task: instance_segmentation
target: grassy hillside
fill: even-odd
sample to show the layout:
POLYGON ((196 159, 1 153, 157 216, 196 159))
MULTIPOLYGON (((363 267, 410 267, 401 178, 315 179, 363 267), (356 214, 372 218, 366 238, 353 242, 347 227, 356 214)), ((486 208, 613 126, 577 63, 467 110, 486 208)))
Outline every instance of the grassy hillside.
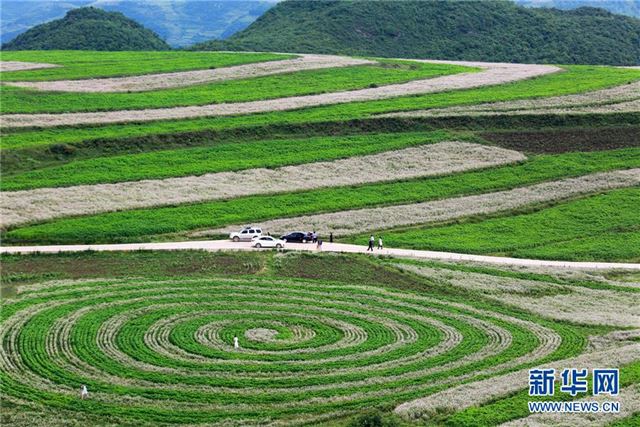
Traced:
MULTIPOLYGON (((446 86, 457 81, 483 79, 484 69, 412 61, 378 60, 369 64, 261 75, 249 74, 238 78, 137 92, 59 92, 12 86, 16 82, 45 84, 109 77, 132 79, 156 76, 164 80, 169 72, 215 72, 231 66, 261 67, 289 60, 291 56, 272 54, 208 52, 6 52, 8 61, 47 62, 59 67, 5 72, 3 117, 22 113, 25 120, 39 113, 81 115, 84 110, 99 118, 108 111, 139 109, 124 116, 122 123, 104 125, 52 126, 4 129, 1 165, 3 173, 2 192, 9 199, 6 218, 17 218, 1 231, 5 243, 61 243, 141 241, 192 238, 201 232, 220 237, 222 229, 248 223, 265 223, 287 219, 295 229, 315 226, 324 234, 337 224, 315 216, 341 214, 363 209, 390 209, 476 196, 501 200, 500 191, 518 191, 524 187, 640 167, 637 133, 640 120, 635 104, 640 70, 597 66, 562 66, 561 71, 509 83, 491 82, 464 89, 446 86), (176 110, 182 105, 231 108, 239 104, 269 102, 293 104, 291 110, 141 122, 138 117, 152 108, 176 110), (397 92, 394 96, 297 109, 292 99, 388 90, 406 84, 444 82, 442 90, 411 95, 397 92), (488 164, 461 146, 444 152, 451 162, 466 166, 454 170, 442 169, 429 147, 458 142, 490 150, 515 150, 517 155, 504 163, 488 164), (489 118, 460 108, 506 101, 508 108, 489 118), (458 117, 385 117, 390 113, 416 114, 450 108, 458 117), (406 167, 413 149, 421 164, 406 167), (286 185, 277 182, 278 176, 288 176, 286 185), (110 194, 97 195, 109 183, 110 194), (146 185, 158 185, 152 190, 138 190, 146 185), (267 174, 277 181, 261 181, 267 174), (305 223, 304 216, 313 216, 312 223, 305 223), (294 176, 284 171, 294 167, 294 176)), ((459 221, 478 224, 488 216, 459 208, 443 223, 420 213, 409 223, 391 214, 386 222, 364 220, 350 230, 332 228, 337 240, 358 241, 357 236, 369 231, 389 236, 390 245, 434 250, 440 243, 430 237, 459 221)), ((536 247, 510 248, 506 232, 504 245, 487 249, 444 237, 440 240, 463 252, 488 252, 582 259, 635 259, 637 254, 625 246, 605 257, 602 242, 592 240, 601 230, 580 225, 593 221, 560 207, 557 212, 570 212, 562 221, 577 230, 571 240, 547 242, 548 254, 536 247)), ((516 214, 541 212, 530 218, 547 218, 544 208, 633 185, 629 182, 617 187, 587 186, 583 193, 534 201, 524 198, 511 208, 488 212, 490 216, 507 219, 516 214)), ((633 193, 621 191, 612 199, 619 208, 633 204, 633 193)), ((608 242, 637 234, 637 230, 624 228, 608 242)), ((586 202, 595 218, 606 214, 597 203, 586 202)), ((526 232, 525 220, 513 224, 526 232)), ((468 235, 481 233, 468 224, 468 235)))
POLYGON ((507 1, 446 1, 383 1, 375 2, 353 1, 307 1, 287 0, 269 10, 244 31, 235 34, 226 41, 214 41, 198 45, 193 49, 220 49, 336 53, 398 57, 476 60, 534 63, 595 64, 634 65, 640 63, 640 19, 614 15, 602 9, 584 8, 567 11, 521 7, 507 1))
POLYGON ((90 7, 70 10, 64 18, 36 26, 2 46, 2 50, 84 50, 107 51, 142 51, 165 50, 171 48, 158 35, 120 13, 114 12, 106 12, 100 9, 90 7))
MULTIPOLYGON (((3 254, 0 282, 0 420, 15 427, 111 425, 306 425, 337 427, 429 425, 491 427, 510 421, 531 425, 525 381, 530 367, 609 366, 620 368, 620 398, 633 399, 640 383, 640 344, 633 329, 640 321, 638 273, 620 269, 614 272, 468 264, 395 257, 389 249, 429 249, 555 260, 640 261, 640 69, 608 66, 440 63, 410 60, 239 52, 173 52, 3 51, 0 169, 0 239, 8 252, 11 245, 138 242, 182 242, 226 238, 229 231, 251 223, 276 236, 295 230, 316 230, 326 243, 303 254, 288 242, 282 251, 250 250, 249 243, 228 243, 235 250, 218 252, 183 250, 110 252, 90 251, 49 254, 3 254), (338 254, 328 240, 331 232, 335 243, 356 243, 362 253, 338 254), (385 249, 365 254, 364 241, 371 234, 384 239, 385 249), (420 406, 398 414, 393 409, 420 398, 420 406), (83 384, 88 388, 88 399, 78 396, 83 384)), ((587 396, 556 392, 553 400, 576 400, 587 396)), ((637 425, 637 414, 621 418, 615 425, 637 425)))

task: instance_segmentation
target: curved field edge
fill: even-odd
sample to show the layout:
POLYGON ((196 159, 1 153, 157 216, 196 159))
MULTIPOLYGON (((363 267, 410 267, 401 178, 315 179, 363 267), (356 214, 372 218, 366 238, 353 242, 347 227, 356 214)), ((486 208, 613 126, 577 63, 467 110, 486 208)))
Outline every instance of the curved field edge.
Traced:
POLYGON ((17 175, 4 175, 0 188, 4 191, 10 191, 49 187, 64 187, 85 184, 111 183, 149 179, 157 179, 242 170, 256 168, 273 168, 306 163, 333 160, 378 153, 447 140, 452 140, 452 135, 445 131, 419 133, 391 133, 326 137, 313 137, 301 139, 262 140, 250 142, 217 143, 208 147, 148 152, 144 153, 94 158, 72 162, 62 166, 45 168, 17 175))
POLYGON ((6 129, 3 139, 3 149, 22 148, 54 144, 78 142, 99 138, 141 137, 147 135, 205 130, 223 130, 264 126, 306 124, 325 122, 345 122, 369 117, 380 113, 504 101, 579 93, 615 86, 640 79, 640 70, 605 67, 579 66, 564 66, 565 71, 519 82, 473 89, 436 93, 424 95, 393 98, 380 101, 356 102, 345 104, 317 107, 285 112, 252 114, 244 116, 165 121, 136 124, 64 127, 39 130, 20 129, 16 130, 6 129))
POLYGON ((3 235, 4 244, 37 243, 102 243, 160 239, 160 235, 182 233, 240 223, 258 222, 278 218, 377 206, 385 206, 421 202, 509 189, 562 178, 577 177, 592 173, 640 167, 640 149, 631 148, 609 151, 532 156, 522 164, 432 178, 347 187, 340 187, 286 194, 247 197, 204 203, 149 209, 142 209, 65 219, 11 229, 3 235))
MULTIPOLYGON (((501 215, 494 218, 467 221, 459 224, 410 229, 403 231, 386 230, 381 232, 388 246, 445 251, 533 258, 589 261, 596 260, 637 261, 640 257, 640 246, 634 243, 640 240, 640 214, 637 207, 640 203, 640 187, 610 191, 603 194, 578 199, 528 213, 501 215)), ((365 235, 354 240, 363 243, 365 235)))
MULTIPOLYGON (((527 390, 522 390, 511 395, 501 397, 480 406, 472 407, 450 414, 435 414, 430 417, 430 421, 440 423, 446 426, 454 426, 477 427, 489 425, 497 425, 511 421, 524 419, 530 415, 527 404, 531 399, 527 390)), ((640 360, 620 367, 620 387, 626 387, 633 385, 640 384, 640 360)), ((580 398, 580 395, 573 397, 569 394, 559 394, 552 397, 538 397, 535 401, 574 401, 580 398)), ((621 420, 609 425, 631 426, 635 424, 626 424, 626 420, 621 420)), ((588 391, 587 396, 591 396, 592 384, 592 378, 588 377, 588 391)))
POLYGON ((107 52, 85 51, 3 51, 3 61, 17 61, 55 64, 59 67, 43 69, 6 72, 2 72, 2 81, 6 82, 17 81, 38 81, 131 76, 166 72, 185 71, 201 69, 225 67, 260 62, 273 61, 296 58, 296 55, 271 53, 196 52, 169 51, 165 52, 107 52))
MULTIPOLYGON (((301 275, 309 280, 309 275, 313 275, 313 280, 309 281, 309 287, 326 280, 348 283, 354 280, 358 283, 364 278, 372 283, 385 283, 383 287, 391 287, 407 292, 425 293, 445 301, 469 303, 476 308, 517 317, 538 323, 559 333, 562 338, 562 342, 557 350, 539 362, 562 359, 581 353, 586 342, 587 334, 600 333, 608 331, 607 327, 586 329, 573 325, 551 322, 507 306, 484 302, 481 297, 473 299, 469 293, 449 290, 446 284, 424 279, 418 279, 411 275, 400 274, 393 269, 382 268, 375 263, 363 257, 331 256, 304 256, 285 257, 277 263, 266 260, 261 261, 267 266, 266 275, 285 276, 295 277, 301 275)), ((155 276, 170 271, 165 268, 152 268, 162 266, 167 255, 149 253, 115 254, 119 262, 115 264, 104 254, 77 254, 58 257, 44 256, 16 257, 9 260, 9 265, 15 262, 33 266, 43 260, 49 263, 49 267, 43 267, 41 271, 46 270, 52 272, 70 267, 73 271, 73 260, 82 261, 95 267, 98 271, 91 270, 91 275, 98 274, 104 278, 109 270, 118 269, 118 265, 127 264, 126 259, 137 259, 146 266, 145 273, 155 276), (51 268, 52 264, 57 264, 58 268, 51 268), (61 263, 56 260, 68 260, 61 263), (153 261, 156 256, 161 259, 153 261)), ((206 254, 198 252, 196 258, 204 265, 216 265, 216 257, 231 257, 237 260, 232 262, 223 261, 222 268, 229 268, 230 264, 247 265, 244 254, 206 254)), ((64 406, 83 412, 90 407, 78 402, 77 398, 64 401, 56 398, 47 401, 51 407, 64 406)), ((193 254, 184 253, 180 255, 184 260, 193 258, 193 254)), ((246 254, 251 257, 273 256, 260 254, 246 254)), ((21 270, 11 266, 14 276, 21 270)), ((527 336, 517 336, 516 341, 525 340, 527 336)), ((26 390, 21 385, 13 392, 26 390)), ((70 283, 67 289, 72 290, 75 285, 70 283)), ((30 395, 30 398, 37 397, 39 393, 30 395)), ((103 413, 100 409, 95 412, 91 409, 92 413, 103 413)), ((127 269, 137 272, 137 267, 127 269)), ((100 287, 99 281, 94 287, 100 287)), ((97 408, 93 402, 91 408, 97 408)), ((119 410, 115 413, 123 415, 119 410)))
POLYGON ((129 110, 140 110, 154 108, 193 106, 224 103, 245 102, 358 89, 401 83, 413 80, 432 78, 478 70, 473 68, 453 65, 403 61, 379 60, 378 64, 353 66, 315 70, 294 71, 259 77, 247 77, 240 79, 193 85, 180 88, 157 89, 143 92, 101 93, 48 92, 9 86, 1 86, 0 91, 3 99, 2 114, 20 113, 57 113, 129 110))

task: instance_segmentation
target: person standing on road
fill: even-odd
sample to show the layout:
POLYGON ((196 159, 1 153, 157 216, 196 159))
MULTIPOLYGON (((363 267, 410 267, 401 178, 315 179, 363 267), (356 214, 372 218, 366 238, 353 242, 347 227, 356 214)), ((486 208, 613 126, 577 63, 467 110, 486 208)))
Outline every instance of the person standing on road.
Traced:
POLYGON ((317 243, 318 237, 318 235, 316 231, 313 231, 312 236, 312 241, 313 243, 317 243))
POLYGON ((318 238, 317 241, 317 250, 320 251, 322 250, 322 243, 323 243, 321 239, 318 238))
POLYGON ((374 235, 371 235, 370 237, 368 246, 367 251, 374 251, 374 245, 375 239, 374 235))
POLYGON ((329 239, 330 243, 333 243, 333 234, 334 233, 330 232, 329 239))
POLYGON ((383 241, 381 235, 378 240, 378 249, 381 250, 383 249, 383 241))

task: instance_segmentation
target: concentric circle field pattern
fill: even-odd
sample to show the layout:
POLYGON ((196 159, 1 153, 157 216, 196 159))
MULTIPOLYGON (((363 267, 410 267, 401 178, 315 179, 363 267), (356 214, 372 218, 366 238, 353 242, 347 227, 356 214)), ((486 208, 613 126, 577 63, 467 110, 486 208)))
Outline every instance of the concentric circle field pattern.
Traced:
POLYGON ((429 296, 380 286, 354 285, 294 280, 244 279, 212 279, 151 281, 129 280, 90 280, 43 283, 3 303, 0 333, 2 393, 10 401, 35 407, 43 405, 73 416, 87 414, 138 424, 297 424, 346 415, 374 406, 390 406, 464 382, 509 370, 541 359, 557 350, 562 340, 558 333, 538 323, 429 296), (89 399, 80 400, 78 391, 83 383, 89 388, 89 399), (233 348, 234 337, 238 338, 239 348, 233 348))

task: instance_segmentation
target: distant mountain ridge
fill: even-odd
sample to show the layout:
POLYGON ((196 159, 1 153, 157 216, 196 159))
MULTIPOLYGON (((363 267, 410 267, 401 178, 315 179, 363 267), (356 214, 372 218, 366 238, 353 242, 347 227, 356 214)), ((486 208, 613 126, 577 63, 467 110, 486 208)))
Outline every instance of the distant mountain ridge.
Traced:
POLYGON ((213 41, 195 46, 194 49, 211 49, 330 53, 395 57, 542 63, 633 65, 640 64, 640 19, 613 14, 603 9, 584 7, 568 11, 540 8, 526 8, 507 1, 484 1, 478 2, 456 1, 351 1, 329 0, 306 1, 286 0, 268 11, 246 29, 223 41, 213 41))
POLYGON ((42 23, 61 18, 70 10, 80 7, 92 6, 108 11, 120 12, 156 33, 169 44, 174 47, 182 47, 213 39, 223 39, 245 28, 276 3, 272 0, 103 0, 66 0, 62 1, 46 0, 2 0, 0 27, 0 39, 4 44, 34 26, 42 23))
POLYGON ((169 50, 170 46, 160 39, 157 34, 118 12, 107 12, 101 9, 89 7, 70 10, 63 18, 36 26, 18 36, 14 40, 2 45, 2 50, 79 50, 118 51, 169 50))
POLYGON ((575 9, 581 7, 588 7, 601 8, 613 13, 640 18, 640 0, 515 0, 519 5, 530 7, 538 7, 555 8, 565 10, 575 9))

